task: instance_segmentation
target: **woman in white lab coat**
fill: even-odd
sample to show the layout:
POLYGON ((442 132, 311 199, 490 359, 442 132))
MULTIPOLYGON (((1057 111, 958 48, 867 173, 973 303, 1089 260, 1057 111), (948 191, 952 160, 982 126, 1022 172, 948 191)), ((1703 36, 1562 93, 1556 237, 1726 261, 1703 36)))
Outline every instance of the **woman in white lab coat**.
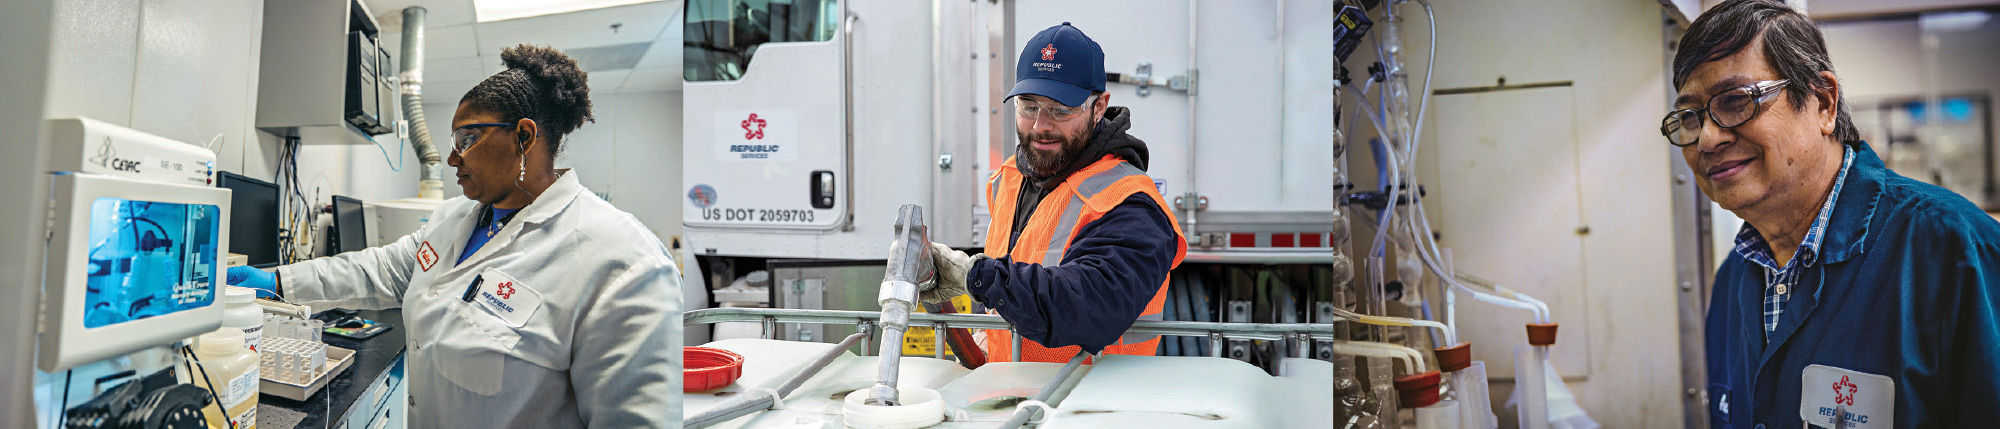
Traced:
POLYGON ((617 209, 580 185, 576 172, 553 169, 555 156, 565 147, 562 137, 592 118, 585 75, 568 56, 550 48, 521 45, 501 53, 507 70, 486 79, 463 97, 452 120, 451 164, 465 196, 444 202, 420 230, 388 245, 280 267, 275 275, 232 269, 231 284, 273 282, 289 300, 318 308, 403 309, 412 427, 531 428, 604 427, 677 427, 680 420, 680 286, 678 270, 661 242, 632 216, 617 209))

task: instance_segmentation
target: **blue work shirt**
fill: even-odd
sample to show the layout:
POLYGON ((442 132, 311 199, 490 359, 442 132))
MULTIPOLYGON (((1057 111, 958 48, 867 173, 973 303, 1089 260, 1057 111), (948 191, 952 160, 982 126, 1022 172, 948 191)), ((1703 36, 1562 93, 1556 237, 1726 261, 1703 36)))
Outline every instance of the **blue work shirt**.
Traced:
POLYGON ((1789 262, 1781 265, 1776 261, 1775 253, 1757 229, 1746 222, 1737 234, 1735 252, 1747 260, 1764 268, 1766 272, 1765 291, 1763 305, 1764 317, 1762 321, 1767 341, 1770 333, 1775 329, 1792 294, 1790 289, 1797 284, 1799 275, 1816 264, 1821 241, 1829 219, 1838 200, 1838 195, 1855 156, 1852 148, 1844 148, 1842 165, 1830 191, 1833 195, 1828 197, 1789 262))
POLYGON ((1851 427, 1990 427, 2000 419, 2000 224, 1966 199, 1940 187, 1912 180, 1890 171, 1865 142, 1848 142, 1856 153, 1821 242, 1818 264, 1802 272, 1782 317, 1765 342, 1762 308, 1766 272, 1739 254, 1731 254, 1719 269, 1706 318, 1706 360, 1710 425, 1719 428, 1795 428, 1807 423, 1830 428, 1836 406, 1846 413, 1851 427), (1840 378, 1820 386, 1828 374, 1840 378), (1816 382, 1806 385, 1809 371, 1816 382))
POLYGON ((512 220, 513 215, 522 209, 501 209, 494 207, 486 206, 487 210, 483 217, 476 224, 464 248, 455 264, 464 262, 470 256, 474 254, 479 250, 507 223, 512 220))

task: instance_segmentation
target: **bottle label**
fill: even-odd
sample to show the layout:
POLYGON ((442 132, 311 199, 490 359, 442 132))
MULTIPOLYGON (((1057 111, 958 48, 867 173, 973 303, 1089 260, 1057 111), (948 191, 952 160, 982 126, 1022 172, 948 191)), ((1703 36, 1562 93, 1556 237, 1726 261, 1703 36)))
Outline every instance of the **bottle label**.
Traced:
POLYGON ((261 340, 263 327, 260 325, 249 328, 242 329, 245 335, 244 339, 246 348, 253 352, 260 352, 261 340))
POLYGON ((233 379, 228 383, 226 395, 221 395, 226 408, 233 408, 239 404, 251 399, 258 393, 260 367, 252 366, 248 371, 233 379))
POLYGON ((232 419, 237 429, 254 429, 256 424, 255 420, 256 416, 256 407, 250 407, 243 412, 232 419))

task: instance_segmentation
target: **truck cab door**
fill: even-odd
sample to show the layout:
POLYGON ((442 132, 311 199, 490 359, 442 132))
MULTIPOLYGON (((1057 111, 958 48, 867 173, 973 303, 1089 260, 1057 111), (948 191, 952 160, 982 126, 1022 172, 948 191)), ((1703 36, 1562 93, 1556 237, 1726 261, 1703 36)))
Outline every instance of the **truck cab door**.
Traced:
POLYGON ((850 156, 845 135, 846 61, 840 33, 843 6, 834 0, 751 1, 739 0, 692 0, 687 3, 684 48, 683 170, 684 222, 689 229, 734 229, 826 231, 841 227, 848 221, 850 156))

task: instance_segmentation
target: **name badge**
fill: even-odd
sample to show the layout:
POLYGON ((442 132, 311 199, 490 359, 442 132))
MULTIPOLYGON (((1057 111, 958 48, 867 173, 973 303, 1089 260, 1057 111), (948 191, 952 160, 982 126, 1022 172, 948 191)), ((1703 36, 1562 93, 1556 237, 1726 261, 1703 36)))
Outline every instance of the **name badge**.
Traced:
POLYGON ((1823 365, 1812 365, 1805 368, 1802 375, 1801 404, 1799 414, 1802 421, 1816 426, 1861 429, 1894 427, 1895 388, 1893 379, 1880 375, 1864 373, 1823 365), (1846 421, 1844 427, 1838 424, 1842 418, 1846 421))
POLYGON ((543 295, 514 278, 496 269, 488 269, 482 274, 483 280, 473 300, 490 313, 506 322, 511 328, 522 328, 542 303, 543 295))
POLYGON ((1730 413, 1731 409, 1730 400, 1731 387, 1725 384, 1717 383, 1709 386, 1709 397, 1712 398, 1712 407, 1711 411, 1713 416, 1726 424, 1730 422, 1730 413))

